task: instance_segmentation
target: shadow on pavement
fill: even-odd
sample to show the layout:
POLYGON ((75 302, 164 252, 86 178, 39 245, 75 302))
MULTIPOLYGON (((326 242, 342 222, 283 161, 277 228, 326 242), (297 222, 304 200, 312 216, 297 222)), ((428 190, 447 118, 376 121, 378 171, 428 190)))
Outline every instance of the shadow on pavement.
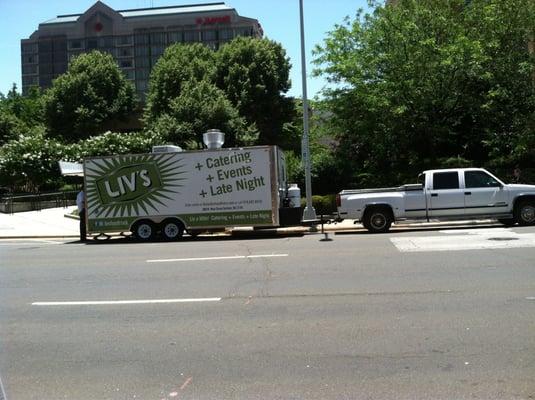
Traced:
POLYGON ((300 237, 304 236, 304 232, 283 232, 269 231, 261 230, 263 231, 245 232, 234 232, 230 235, 217 235, 212 236, 206 235, 201 235, 194 237, 187 235, 176 241, 155 240, 146 242, 138 240, 132 237, 116 236, 111 236, 107 239, 100 239, 90 238, 85 242, 81 242, 77 240, 70 241, 64 244, 76 244, 97 245, 130 244, 144 244, 165 243, 174 244, 198 242, 228 241, 247 240, 284 239, 292 237, 300 237))

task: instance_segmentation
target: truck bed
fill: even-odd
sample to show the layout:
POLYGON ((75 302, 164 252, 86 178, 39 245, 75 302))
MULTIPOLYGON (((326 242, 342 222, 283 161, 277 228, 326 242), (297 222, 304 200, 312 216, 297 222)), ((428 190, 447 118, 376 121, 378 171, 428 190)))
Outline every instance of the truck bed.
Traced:
POLYGON ((344 190, 340 193, 341 195, 364 194, 372 193, 393 192, 419 191, 423 190, 423 184, 408 184, 400 186, 396 187, 384 188, 360 189, 354 189, 344 190))

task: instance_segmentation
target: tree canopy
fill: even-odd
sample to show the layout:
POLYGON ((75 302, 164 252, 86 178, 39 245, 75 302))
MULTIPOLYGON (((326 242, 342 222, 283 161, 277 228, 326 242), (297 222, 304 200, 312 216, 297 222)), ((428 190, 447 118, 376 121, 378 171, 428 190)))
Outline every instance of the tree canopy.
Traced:
POLYGON ((53 85, 47 92, 45 96, 45 118, 51 135, 71 142, 104 132, 103 123, 113 119, 125 118, 134 108, 136 104, 133 85, 127 80, 110 54, 94 51, 75 57, 69 64, 68 71, 54 80, 53 85))
POLYGON ((167 113, 170 109, 172 100, 180 96, 184 82, 190 82, 213 81, 215 74, 215 54, 213 50, 199 43, 192 43, 190 44, 175 44, 167 48, 152 70, 150 77, 149 89, 147 96, 147 104, 145 110, 145 118, 149 123, 163 114, 167 113))
POLYGON ((331 115, 331 127, 339 140, 339 157, 348 160, 346 171, 355 184, 371 184, 364 179, 369 173, 388 181, 396 180, 396 174, 411 173, 426 167, 437 167, 454 158, 481 165, 500 158, 502 163, 534 159, 533 135, 535 110, 534 55, 527 50, 535 25, 535 3, 529 0, 401 0, 394 5, 384 6, 375 1, 369 4, 375 9, 370 15, 359 11, 354 19, 348 18, 329 33, 323 44, 316 47, 317 74, 325 75, 333 87, 325 92, 331 115))
POLYGON ((266 39, 258 39, 247 37, 239 37, 224 45, 216 54, 217 68, 216 85, 224 91, 231 102, 249 123, 255 124, 260 133, 259 144, 274 144, 279 142, 283 133, 284 124, 292 120, 294 113, 294 108, 292 99, 285 96, 291 85, 289 78, 289 73, 291 65, 285 51, 279 43, 266 39))
POLYGON ((225 145, 230 147, 235 146, 252 145, 257 137, 257 133, 253 126, 249 126, 225 96, 224 92, 219 89, 211 82, 190 80, 182 83, 182 89, 180 95, 170 101, 168 112, 159 116, 153 125, 153 129, 162 137, 173 143, 177 143, 188 149, 199 149, 203 147, 202 134, 211 128, 217 128, 225 132, 225 145))
POLYGON ((204 130, 211 128, 219 128, 227 133, 227 145, 250 144, 269 144, 292 143, 284 136, 294 132, 285 125, 290 124, 294 115, 293 100, 284 96, 290 86, 289 75, 290 64, 280 44, 266 39, 244 38, 236 38, 215 52, 200 44, 176 44, 169 47, 158 61, 151 74, 147 104, 144 118, 148 129, 155 129, 180 145, 197 145, 204 130))

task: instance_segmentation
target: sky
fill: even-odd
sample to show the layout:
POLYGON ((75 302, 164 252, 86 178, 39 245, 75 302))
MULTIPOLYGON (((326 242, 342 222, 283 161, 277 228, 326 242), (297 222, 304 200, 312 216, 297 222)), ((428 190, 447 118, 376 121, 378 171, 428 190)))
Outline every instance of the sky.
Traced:
MULTIPOLYGON (((167 0, 102 0, 106 4, 116 10, 224 1, 228 5, 236 9, 239 15, 258 19, 264 30, 265 37, 279 42, 286 50, 292 64, 291 75, 292 87, 288 95, 299 97, 302 95, 300 45, 299 0, 167 0)), ((58 15, 83 13, 94 4, 97 0, 0 0, 0 15, 2 19, 0 26, 0 93, 6 94, 15 82, 20 92, 21 85, 20 40, 28 37, 37 29, 39 24, 58 15)), ((366 8, 366 0, 303 0, 307 70, 307 90, 309 99, 315 97, 327 83, 322 79, 312 77, 312 50, 316 44, 321 44, 327 32, 332 30, 336 24, 341 24, 346 16, 354 17, 358 8, 366 8)))

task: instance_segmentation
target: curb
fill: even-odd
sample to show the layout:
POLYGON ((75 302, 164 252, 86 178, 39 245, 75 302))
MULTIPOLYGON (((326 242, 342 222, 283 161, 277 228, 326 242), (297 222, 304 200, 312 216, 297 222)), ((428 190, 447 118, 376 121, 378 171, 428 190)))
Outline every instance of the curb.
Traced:
MULTIPOLYGON (((310 234, 322 234, 321 225, 309 227, 303 226, 255 230, 251 228, 240 228, 228 231, 226 235, 238 238, 245 238, 249 237, 254 238, 283 236, 294 237, 298 237, 310 234)), ((497 221, 491 220, 472 220, 468 221, 430 222, 407 224, 396 224, 392 226, 390 233, 394 233, 399 230, 406 230, 437 229, 445 227, 452 229, 459 227, 472 227, 492 225, 501 225, 497 221)), ((66 239, 79 238, 78 234, 72 234, 68 235, 20 235, 0 236, 0 240, 13 239, 66 239)), ((337 226, 337 224, 324 224, 323 233, 348 233, 358 231, 366 231, 360 223, 357 223, 352 226, 337 226)))

